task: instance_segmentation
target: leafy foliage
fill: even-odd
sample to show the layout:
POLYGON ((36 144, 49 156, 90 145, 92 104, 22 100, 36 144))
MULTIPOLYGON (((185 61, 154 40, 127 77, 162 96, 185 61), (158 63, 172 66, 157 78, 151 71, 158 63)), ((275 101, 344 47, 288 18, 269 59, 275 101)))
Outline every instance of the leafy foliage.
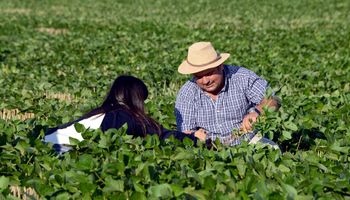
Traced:
POLYGON ((201 199, 255 198, 260 199, 345 199, 350 197, 349 179, 350 117, 350 24, 350 2, 343 0, 282 1, 270 0, 261 2, 236 0, 200 1, 166 1, 156 0, 134 1, 89 0, 59 1, 13 1, 0 1, 0 73, 1 95, 0 111, 16 110, 17 116, 35 116, 22 122, 20 117, 0 118, 0 198, 10 198, 10 185, 16 185, 34 188, 42 198, 67 199, 101 199, 105 198, 156 199, 160 198, 201 199), (101 102, 114 78, 121 74, 133 74, 146 82, 150 91, 150 98, 146 103, 149 114, 168 128, 175 129, 173 110, 176 93, 188 78, 177 73, 177 67, 185 57, 187 48, 191 43, 202 40, 211 41, 217 49, 232 53, 227 63, 246 67, 267 79, 282 101, 282 107, 279 112, 271 112, 267 110, 256 126, 260 134, 273 140, 280 145, 282 153, 263 146, 243 144, 235 147, 227 147, 217 144, 208 150, 203 144, 193 147, 191 142, 180 143, 174 139, 159 141, 156 137, 138 138, 134 139, 124 134, 124 130, 112 130, 104 134, 100 131, 81 130, 86 140, 81 143, 74 141, 74 150, 63 155, 56 155, 51 144, 43 144, 41 140, 48 127, 52 127, 74 120, 101 102))

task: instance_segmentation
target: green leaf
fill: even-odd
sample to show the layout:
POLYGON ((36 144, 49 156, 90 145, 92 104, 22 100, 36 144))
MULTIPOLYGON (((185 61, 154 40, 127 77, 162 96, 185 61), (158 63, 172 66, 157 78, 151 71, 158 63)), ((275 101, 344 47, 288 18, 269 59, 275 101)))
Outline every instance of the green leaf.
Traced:
POLYGON ((151 186, 148 190, 148 194, 149 193, 151 197, 158 198, 168 198, 172 197, 172 189, 170 185, 166 183, 162 184, 158 184, 160 185, 151 186))
POLYGON ((122 180, 115 180, 110 177, 107 177, 105 183, 105 187, 103 189, 104 192, 112 192, 116 191, 123 192, 124 190, 124 181, 122 180))
POLYGON ((146 198, 145 194, 138 192, 132 192, 132 194, 130 198, 132 200, 147 200, 147 196, 146 198))
POLYGON ((285 128, 293 131, 297 131, 298 129, 297 125, 290 121, 289 121, 285 123, 284 124, 285 128))
POLYGON ((75 138, 69 137, 69 138, 70 145, 74 145, 72 146, 77 145, 81 142, 79 140, 75 138))
POLYGON ((145 140, 146 144, 144 145, 146 148, 150 148, 152 149, 157 146, 159 145, 159 137, 156 135, 155 134, 153 135, 148 134, 145 138, 145 140))
POLYGON ((180 153, 174 154, 176 155, 171 158, 174 160, 192 160, 194 158, 194 154, 195 153, 191 152, 185 150, 183 151, 178 152, 180 153))
POLYGON ((256 185, 257 191, 255 192, 255 196, 256 195, 262 198, 266 198, 269 192, 266 182, 267 181, 260 180, 262 181, 259 181, 256 185))
POLYGON ((134 180, 133 185, 135 189, 135 191, 136 191, 140 193, 145 193, 145 189, 144 188, 141 184, 138 183, 137 184, 134 180))
POLYGON ((295 199, 297 196, 297 191, 293 186, 286 184, 282 184, 283 189, 286 191, 288 198, 289 199, 295 199))
POLYGON ((240 176, 243 177, 245 177, 246 170, 247 168, 246 164, 242 163, 238 163, 240 164, 237 164, 237 168, 240 176))
POLYGON ((108 148, 110 143, 110 139, 109 141, 110 138, 106 135, 101 135, 100 138, 98 145, 98 147, 103 148, 108 148))
POLYGON ((83 125, 79 123, 75 123, 74 125, 75 129, 78 133, 82 133, 86 130, 84 125, 83 125))
POLYGON ((283 129, 282 134, 285 140, 293 139, 292 138, 292 133, 290 131, 286 131, 284 130, 283 129))
POLYGON ((15 147, 17 149, 21 152, 21 153, 23 156, 29 147, 29 144, 23 140, 20 140, 15 147))
POLYGON ((174 196, 177 197, 178 197, 184 193, 184 189, 180 186, 179 185, 171 184, 171 187, 174 193, 174 196))
POLYGON ((70 194, 66 192, 65 192, 58 194, 56 198, 58 200, 63 200, 70 199, 70 194))
POLYGON ((187 174, 188 179, 189 178, 192 178, 202 185, 204 181, 203 177, 199 176, 194 170, 189 170, 187 174))
POLYGON ((85 170, 92 169, 94 165, 94 157, 93 159, 92 155, 86 154, 82 154, 84 155, 79 156, 78 161, 76 164, 76 167, 80 169, 85 170))
POLYGON ((198 199, 203 200, 204 200, 208 199, 209 192, 208 191, 200 190, 196 190, 192 187, 187 187, 186 189, 185 187, 185 192, 190 195, 198 199))
POLYGON ((9 184, 9 178, 5 177, 6 176, 1 176, 0 179, 0 191, 7 188, 9 184))
POLYGON ((330 148, 334 151, 339 152, 345 153, 349 153, 350 147, 341 147, 339 142, 337 141, 333 143, 330 148))
POLYGON ((281 172, 286 173, 290 172, 290 169, 284 165, 282 164, 281 163, 278 167, 279 170, 281 170, 281 172))
POLYGON ((185 137, 182 142, 184 142, 182 143, 186 146, 193 146, 194 145, 194 141, 186 137, 185 137))

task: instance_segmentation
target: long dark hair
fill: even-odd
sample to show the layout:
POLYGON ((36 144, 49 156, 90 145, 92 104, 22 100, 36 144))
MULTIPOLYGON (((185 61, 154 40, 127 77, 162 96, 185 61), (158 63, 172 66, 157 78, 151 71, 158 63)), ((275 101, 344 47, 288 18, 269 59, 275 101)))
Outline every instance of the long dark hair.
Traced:
MULTIPOLYGON (((161 128, 159 124, 145 113, 144 102, 148 96, 148 92, 147 87, 142 80, 135 77, 126 75, 122 75, 117 77, 113 83, 110 90, 101 106, 98 107, 89 112, 81 118, 87 118, 94 115, 102 113, 106 113, 112 111, 118 110, 122 110, 127 112, 136 120, 137 124, 143 127, 143 133, 144 137, 147 133, 146 127, 149 127, 153 130, 157 130, 157 134, 161 136, 161 128)), ((134 127, 129 127, 132 131, 137 129, 134 127)))

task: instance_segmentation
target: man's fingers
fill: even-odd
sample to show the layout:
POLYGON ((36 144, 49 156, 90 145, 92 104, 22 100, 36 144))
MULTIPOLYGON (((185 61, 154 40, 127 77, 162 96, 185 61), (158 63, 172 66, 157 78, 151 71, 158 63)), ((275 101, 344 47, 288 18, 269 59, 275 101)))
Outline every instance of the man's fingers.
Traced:
POLYGON ((241 128, 243 131, 244 132, 248 132, 252 130, 252 126, 257 120, 257 115, 258 117, 257 113, 250 113, 246 115, 243 119, 242 123, 241 128))
POLYGON ((242 131, 246 133, 247 132, 251 130, 252 126, 250 120, 251 119, 245 118, 244 117, 241 127, 242 131))
POLYGON ((251 130, 251 126, 249 122, 248 122, 244 125, 244 129, 246 133, 247 132, 251 130))

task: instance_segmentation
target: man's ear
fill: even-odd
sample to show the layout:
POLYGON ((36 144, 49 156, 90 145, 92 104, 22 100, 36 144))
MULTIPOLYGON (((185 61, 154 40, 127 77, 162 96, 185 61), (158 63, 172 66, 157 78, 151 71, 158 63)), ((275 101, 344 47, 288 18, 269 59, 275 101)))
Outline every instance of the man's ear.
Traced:
POLYGON ((224 64, 221 64, 218 68, 221 73, 224 69, 224 64))

